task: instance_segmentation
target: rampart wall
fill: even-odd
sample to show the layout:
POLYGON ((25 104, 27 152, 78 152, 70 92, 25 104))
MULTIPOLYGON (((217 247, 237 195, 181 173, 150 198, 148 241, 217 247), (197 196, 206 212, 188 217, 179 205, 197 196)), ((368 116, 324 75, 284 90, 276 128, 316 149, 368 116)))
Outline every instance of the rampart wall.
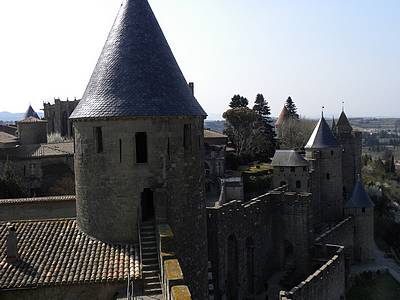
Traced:
POLYGON ((75 196, 56 196, 52 197, 33 198, 15 199, 4 199, 0 200, 0 222, 14 221, 19 220, 55 219, 60 218, 72 218, 76 216, 76 205, 75 196))
POLYGON ((333 300, 344 299, 345 291, 345 275, 344 277, 345 268, 344 247, 340 246, 327 244, 319 247, 318 249, 319 259, 323 261, 325 257, 329 257, 325 263, 306 279, 289 291, 281 291, 279 297, 280 300, 333 300))

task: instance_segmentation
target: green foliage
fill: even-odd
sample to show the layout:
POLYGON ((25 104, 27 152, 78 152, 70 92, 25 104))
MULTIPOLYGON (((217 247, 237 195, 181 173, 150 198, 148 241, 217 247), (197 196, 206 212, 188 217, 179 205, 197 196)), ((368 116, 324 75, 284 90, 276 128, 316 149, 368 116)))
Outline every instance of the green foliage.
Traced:
POLYGON ((346 299, 351 300, 397 300, 400 293, 400 284, 397 283, 391 275, 387 274, 380 274, 376 275, 371 272, 367 272, 367 273, 360 275, 354 286, 349 290, 346 296, 346 299))
POLYGON ((20 180, 14 173, 12 169, 10 161, 7 160, 5 164, 4 173, 2 177, 0 177, 0 197, 1 199, 26 197, 26 194, 20 180))
POLYGON ((248 103, 248 99, 239 95, 234 95, 231 100, 231 101, 229 105, 232 109, 236 108, 247 107, 249 102, 248 103))
POLYGON ((297 113, 297 108, 294 102, 290 96, 289 96, 287 100, 285 105, 288 111, 290 117, 294 119, 299 119, 299 115, 297 113))
POLYGON ((251 153, 252 139, 254 135, 255 123, 259 120, 259 116, 256 112, 252 110, 247 107, 240 107, 227 110, 223 115, 223 116, 226 121, 226 127, 224 132, 228 137, 230 142, 234 145, 236 152, 237 157, 241 157, 243 155, 251 153))

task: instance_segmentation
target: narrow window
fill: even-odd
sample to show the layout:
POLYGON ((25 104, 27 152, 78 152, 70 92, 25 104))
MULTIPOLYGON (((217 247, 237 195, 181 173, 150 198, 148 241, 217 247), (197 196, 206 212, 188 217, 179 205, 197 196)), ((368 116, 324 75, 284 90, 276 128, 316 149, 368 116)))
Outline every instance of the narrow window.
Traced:
POLYGON ((122 139, 119 139, 119 158, 121 164, 122 162, 122 139))
POLYGON ((96 152, 98 153, 102 153, 103 151, 103 143, 102 128, 100 127, 95 127, 94 131, 94 135, 96 147, 96 152))
POLYGON ((303 171, 306 172, 307 172, 307 167, 303 167, 303 171))
POLYGON ((331 156, 333 156, 334 155, 334 151, 331 151, 331 156))
POLYGON ((183 143, 184 145, 184 149, 190 151, 192 146, 191 131, 191 124, 185 124, 184 127, 184 139, 183 143))
POLYGON ((147 139, 147 134, 144 132, 139 132, 135 134, 136 142, 136 162, 139 163, 146 163, 148 162, 148 158, 147 139))
POLYGON ((301 181, 296 181, 296 188, 299 189, 301 188, 301 181))
POLYGON ((167 150, 168 160, 172 159, 171 158, 170 147, 170 138, 168 138, 167 145, 167 150))
POLYGON ((362 213, 365 213, 365 208, 362 208, 362 213))
POLYGON ((26 165, 24 165, 23 172, 24 176, 26 176, 26 165))
POLYGON ((295 167, 291 167, 290 170, 291 172, 295 172, 295 167))
POLYGON ((326 175, 326 179, 329 180, 330 180, 330 173, 327 173, 326 175))

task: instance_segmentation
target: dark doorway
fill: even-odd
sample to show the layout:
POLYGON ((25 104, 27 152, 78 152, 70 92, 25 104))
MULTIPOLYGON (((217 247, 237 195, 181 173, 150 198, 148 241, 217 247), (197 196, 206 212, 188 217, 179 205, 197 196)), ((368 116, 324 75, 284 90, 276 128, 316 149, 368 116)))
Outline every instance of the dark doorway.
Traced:
POLYGON ((142 220, 143 222, 153 220, 155 215, 154 210, 153 192, 151 189, 145 188, 141 195, 141 204, 142 220))

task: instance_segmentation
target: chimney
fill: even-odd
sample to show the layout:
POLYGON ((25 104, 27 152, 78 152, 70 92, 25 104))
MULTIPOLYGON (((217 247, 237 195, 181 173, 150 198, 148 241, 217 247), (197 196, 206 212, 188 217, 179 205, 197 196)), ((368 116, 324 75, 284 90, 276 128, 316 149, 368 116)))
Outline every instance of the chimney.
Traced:
POLYGON ((9 263, 13 263, 17 261, 18 259, 17 240, 17 236, 16 229, 11 223, 7 223, 8 232, 6 244, 6 261, 9 263))
POLYGON ((189 86, 191 90, 193 97, 194 95, 194 83, 193 82, 189 82, 189 86))

